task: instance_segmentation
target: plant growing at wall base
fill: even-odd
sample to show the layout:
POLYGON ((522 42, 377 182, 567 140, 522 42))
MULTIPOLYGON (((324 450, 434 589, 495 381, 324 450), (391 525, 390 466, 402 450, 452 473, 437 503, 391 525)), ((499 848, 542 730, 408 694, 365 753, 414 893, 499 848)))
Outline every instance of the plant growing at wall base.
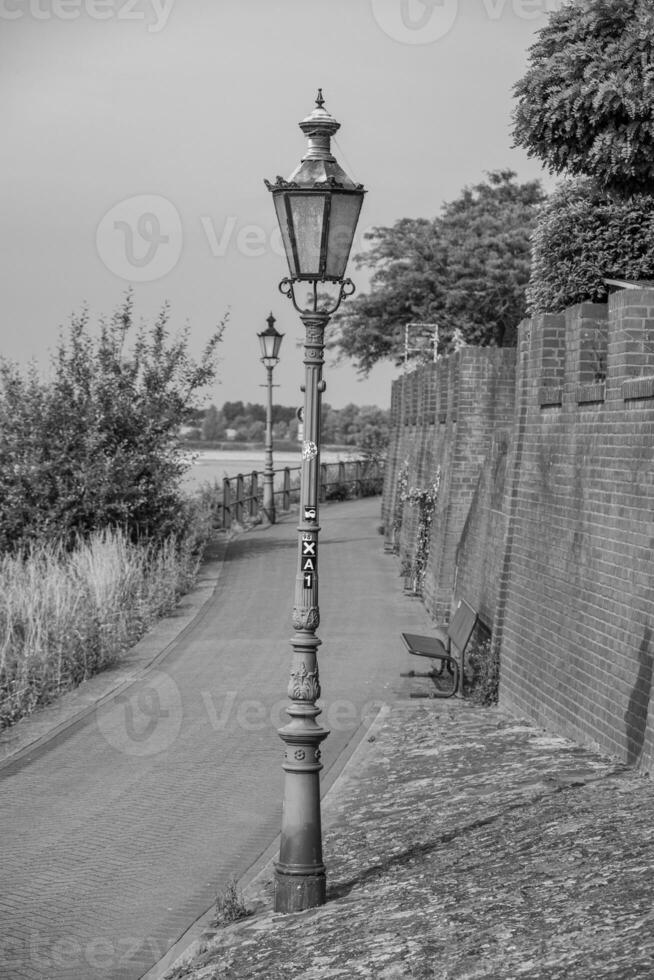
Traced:
POLYGON ((468 656, 468 665, 470 672, 470 692, 472 701, 483 706, 492 706, 497 704, 499 695, 499 654, 497 649, 493 647, 492 638, 488 636, 484 639, 472 644, 468 656))

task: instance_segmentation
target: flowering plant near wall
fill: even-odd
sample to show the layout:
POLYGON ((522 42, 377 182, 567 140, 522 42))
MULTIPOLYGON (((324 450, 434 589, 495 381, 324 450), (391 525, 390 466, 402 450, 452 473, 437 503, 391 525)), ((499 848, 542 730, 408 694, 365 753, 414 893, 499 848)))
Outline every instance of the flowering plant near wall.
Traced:
POLYGON ((398 473, 392 523, 394 549, 397 550, 399 538, 399 534, 402 525, 403 507, 408 489, 408 482, 409 460, 405 459, 398 473))
POLYGON ((402 501, 419 508, 416 548, 414 557, 411 567, 412 591, 418 595, 422 595, 423 584, 429 555, 433 515, 438 498, 441 476, 439 469, 431 486, 425 489, 407 486, 402 496, 402 501))

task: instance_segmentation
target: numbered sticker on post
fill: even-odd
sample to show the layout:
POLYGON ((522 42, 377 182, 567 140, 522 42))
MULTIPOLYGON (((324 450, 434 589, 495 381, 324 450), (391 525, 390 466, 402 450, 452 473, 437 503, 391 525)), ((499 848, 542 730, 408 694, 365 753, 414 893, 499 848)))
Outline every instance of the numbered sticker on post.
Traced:
POLYGON ((303 579, 303 584, 305 589, 310 589, 313 587, 314 573, 310 571, 306 571, 308 572, 304 572, 303 579))

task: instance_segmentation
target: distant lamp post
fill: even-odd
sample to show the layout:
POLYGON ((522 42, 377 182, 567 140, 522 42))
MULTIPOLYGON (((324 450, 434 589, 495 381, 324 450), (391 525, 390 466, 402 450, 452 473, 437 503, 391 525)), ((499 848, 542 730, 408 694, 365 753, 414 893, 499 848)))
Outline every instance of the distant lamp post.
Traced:
POLYGON ((272 417, 272 383, 273 370, 279 359, 279 353, 283 337, 275 328, 275 319, 271 313, 267 320, 268 328, 257 335, 261 350, 261 360, 267 371, 267 401, 266 424, 264 481, 263 496, 263 509, 265 517, 271 524, 275 524, 274 485, 273 452, 272 417))
POLYGON ((290 273, 280 284, 280 291, 291 299, 305 327, 304 356, 305 369, 298 558, 293 615, 293 655, 288 693, 291 701, 287 711, 291 721, 278 732, 286 746, 284 761, 285 779, 280 854, 275 867, 275 912, 294 912, 325 904, 326 882, 322 853, 319 773, 322 768, 320 745, 329 733, 318 724, 320 690, 317 651, 321 640, 314 634, 319 624, 318 587, 318 509, 321 393, 326 389, 322 377, 325 327, 342 300, 354 292, 354 284, 344 276, 365 191, 348 177, 331 154, 330 139, 341 126, 324 108, 324 100, 319 89, 315 109, 299 125, 308 139, 308 149, 300 164, 288 180, 278 177, 274 183, 265 182, 273 197, 290 273), (297 283, 309 283, 308 307, 298 305, 295 289, 297 283))

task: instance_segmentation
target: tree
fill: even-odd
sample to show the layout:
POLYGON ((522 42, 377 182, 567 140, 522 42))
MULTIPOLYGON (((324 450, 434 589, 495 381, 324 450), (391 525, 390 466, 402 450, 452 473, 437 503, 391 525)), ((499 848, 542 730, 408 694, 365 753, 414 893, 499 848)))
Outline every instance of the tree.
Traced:
POLYGON ((359 413, 359 429, 356 436, 356 445, 364 457, 376 460, 383 458, 386 453, 390 435, 390 427, 389 412, 382 410, 375 406, 362 406, 359 413))
POLYGON ((527 74, 514 86, 518 101, 514 117, 514 143, 542 160, 552 172, 593 177, 600 188, 618 194, 651 193, 654 186, 654 59, 654 9, 650 0, 580 0, 552 13, 530 50, 527 74))
POLYGON ((265 437, 266 423, 260 419, 256 419, 251 422, 247 429, 247 440, 251 442, 263 442, 265 437))
POLYGON ((213 403, 207 409, 202 420, 201 433, 201 437, 203 441, 216 441, 225 438, 225 423, 222 414, 213 403))
POLYGON ((535 225, 538 207, 545 199, 539 181, 516 184, 514 171, 504 170, 487 174, 487 182, 464 190, 460 197, 445 206, 441 221, 446 249, 446 292, 442 319, 448 345, 452 342, 454 331, 458 328, 462 341, 475 346, 514 346, 516 342, 516 328, 525 311, 525 290, 529 277, 531 261, 531 235, 535 225))
POLYGON ((229 427, 233 427, 234 419, 239 416, 243 416, 245 409, 242 401, 231 402, 227 401, 223 405, 221 410, 224 418, 229 427))
POLYGON ((87 311, 73 318, 67 337, 62 337, 52 360, 50 380, 41 380, 34 365, 23 375, 15 364, 0 360, 0 550, 19 549, 32 541, 57 540, 68 544, 96 529, 120 526, 134 538, 159 541, 182 528, 184 506, 179 483, 187 465, 176 445, 179 426, 192 419, 200 391, 216 376, 216 350, 226 323, 222 322, 206 344, 199 363, 188 355, 189 328, 172 339, 168 331, 169 309, 165 306, 153 326, 136 328, 131 349, 127 340, 133 328, 133 296, 129 292, 123 304, 108 321, 101 321, 98 336, 91 334, 87 311))
POLYGON ((376 228, 366 236, 373 244, 371 250, 355 257, 356 265, 373 268, 370 293, 359 295, 334 318, 335 330, 329 345, 354 361, 365 375, 380 359, 389 358, 400 364, 404 356, 404 329, 407 322, 423 321, 439 323, 439 351, 449 351, 457 327, 467 344, 505 346, 515 343, 515 326, 525 313, 525 289, 529 278, 530 243, 537 207, 545 199, 538 181, 518 184, 511 170, 488 173, 486 181, 465 189, 457 199, 444 205, 441 215, 434 219, 401 219, 392 227, 376 228))
POLYGON ((654 197, 642 194, 616 200, 610 198, 589 178, 576 178, 562 183, 552 195, 542 210, 534 237, 532 276, 527 292, 529 313, 557 312, 571 305, 585 301, 604 302, 608 294, 605 278, 635 279, 654 279, 654 197))

